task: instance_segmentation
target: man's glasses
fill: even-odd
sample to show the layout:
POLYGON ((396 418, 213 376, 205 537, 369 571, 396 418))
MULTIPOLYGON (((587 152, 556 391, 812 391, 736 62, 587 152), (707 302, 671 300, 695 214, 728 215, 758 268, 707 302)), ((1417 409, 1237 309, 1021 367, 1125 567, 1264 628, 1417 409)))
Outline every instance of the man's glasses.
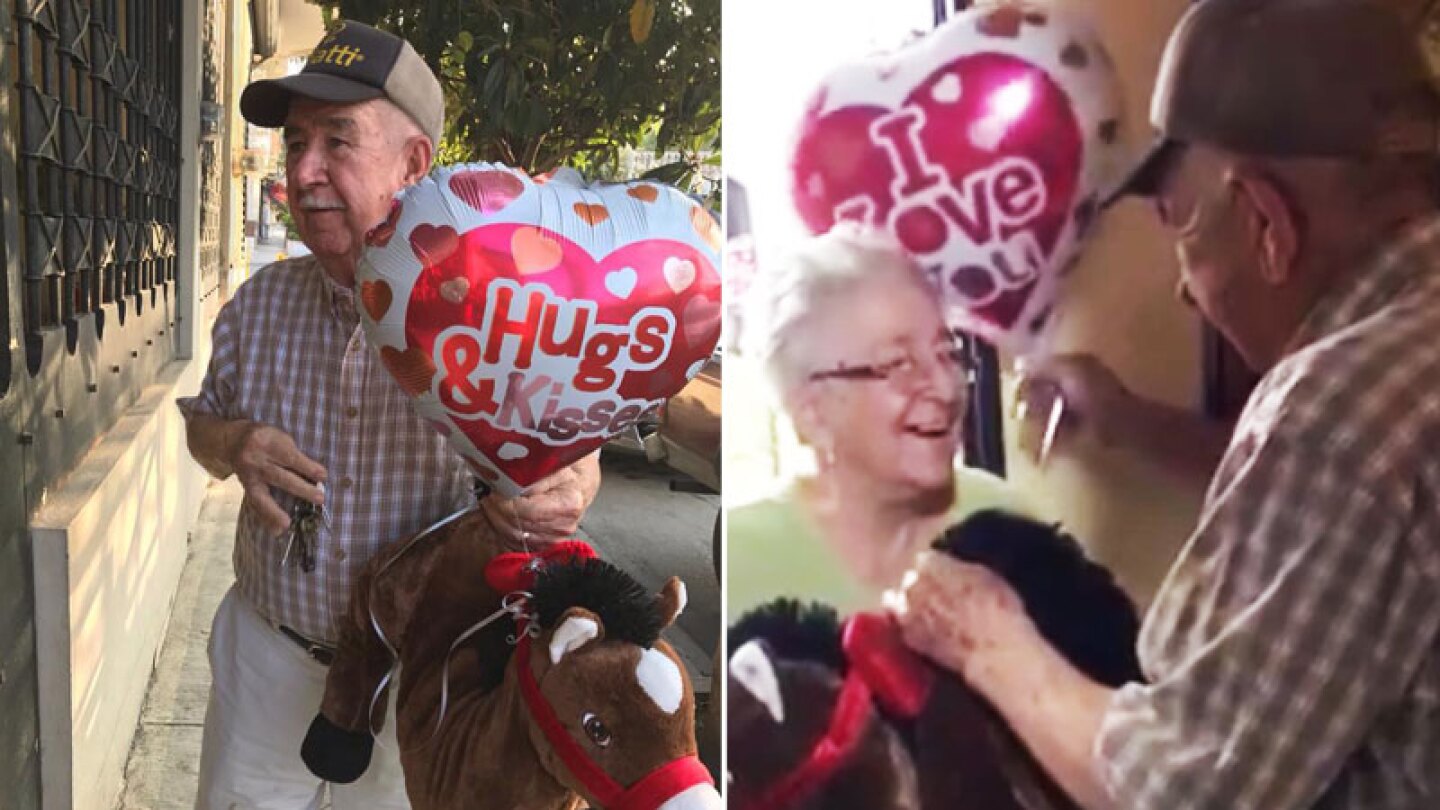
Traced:
POLYGON ((864 364, 853 364, 843 363, 833 368, 812 372, 807 378, 812 381, 832 379, 868 381, 883 381, 906 386, 911 386, 920 381, 933 369, 937 368, 952 372, 968 380, 972 374, 973 368, 967 348, 959 341, 935 344, 928 349, 898 348, 878 361, 864 364))

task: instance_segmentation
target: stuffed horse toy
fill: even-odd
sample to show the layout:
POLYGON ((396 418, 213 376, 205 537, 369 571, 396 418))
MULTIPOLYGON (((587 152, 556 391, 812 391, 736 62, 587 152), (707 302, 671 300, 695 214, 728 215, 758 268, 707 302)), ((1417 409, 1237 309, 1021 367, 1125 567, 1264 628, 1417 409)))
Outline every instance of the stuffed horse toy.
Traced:
MULTIPOLYGON (((730 805, 743 810, 794 808, 973 808, 981 810, 1070 810, 1076 806, 1040 767, 993 709, 958 678, 926 663, 902 646, 887 617, 860 613, 841 623, 831 609, 780 599, 746 615, 730 629, 730 805), (902 741, 903 754, 874 740, 891 737, 902 741)), ((1013 586, 1042 634, 1077 667, 1101 683, 1113 686, 1142 678, 1133 647, 1139 624, 1132 604, 1105 570, 1089 561, 1075 541, 1054 527, 999 511, 985 511, 947 530, 934 546, 964 560, 989 567, 1013 586)))
POLYGON ((744 639, 728 660, 727 725, 730 741, 728 769, 733 776, 728 792, 729 806, 754 810, 788 808, 873 808, 877 810, 919 810, 919 791, 913 759, 900 732, 863 693, 863 682, 845 677, 848 666, 841 642, 841 625, 833 608, 781 599, 745 616, 730 632, 732 643, 744 639))
POLYGON ((699 810, 723 806, 708 773, 696 756, 693 688, 677 655, 659 636, 685 605, 684 585, 674 577, 654 596, 578 540, 559 543, 536 555, 505 552, 484 517, 473 509, 381 551, 363 570, 354 587, 321 706, 301 749, 304 762, 322 779, 343 783, 356 780, 368 766, 373 744, 372 719, 383 718, 393 667, 399 666, 395 710, 396 734, 408 796, 414 810, 545 810, 588 806, 608 810, 699 810))

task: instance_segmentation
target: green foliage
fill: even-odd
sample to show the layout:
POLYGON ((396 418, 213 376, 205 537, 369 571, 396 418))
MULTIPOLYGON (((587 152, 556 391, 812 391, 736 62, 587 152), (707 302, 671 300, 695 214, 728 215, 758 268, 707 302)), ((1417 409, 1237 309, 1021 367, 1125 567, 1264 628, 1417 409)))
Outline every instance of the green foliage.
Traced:
POLYGON ((489 160, 541 173, 566 164, 595 179, 616 179, 619 151, 626 146, 681 154, 680 167, 666 170, 683 186, 694 180, 703 161, 718 151, 720 123, 720 0, 419 0, 400 9, 389 0, 320 0, 328 13, 382 27, 405 37, 440 76, 446 93, 447 125, 438 156, 440 162, 489 160))
POLYGON ((285 229, 288 239, 293 240, 299 240, 299 234, 295 224, 294 219, 286 204, 272 198, 270 202, 276 218, 282 225, 285 229))

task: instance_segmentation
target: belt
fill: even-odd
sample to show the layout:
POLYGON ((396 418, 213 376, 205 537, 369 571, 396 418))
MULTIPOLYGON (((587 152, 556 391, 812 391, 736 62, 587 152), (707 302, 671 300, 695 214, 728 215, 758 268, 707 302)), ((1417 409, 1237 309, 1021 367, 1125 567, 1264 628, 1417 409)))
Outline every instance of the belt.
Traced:
POLYGON ((335 652, 334 647, 313 641, 284 625, 277 625, 277 629, 284 635, 300 647, 314 660, 327 667, 333 663, 335 652))

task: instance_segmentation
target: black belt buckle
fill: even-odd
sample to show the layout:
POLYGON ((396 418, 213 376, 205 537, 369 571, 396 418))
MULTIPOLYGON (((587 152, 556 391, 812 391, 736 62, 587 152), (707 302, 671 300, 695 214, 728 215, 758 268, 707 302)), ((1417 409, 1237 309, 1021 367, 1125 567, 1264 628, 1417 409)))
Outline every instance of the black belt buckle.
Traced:
POLYGON ((280 632, 303 649, 312 659, 327 667, 333 663, 335 652, 333 648, 310 640, 287 626, 278 625, 280 632))

